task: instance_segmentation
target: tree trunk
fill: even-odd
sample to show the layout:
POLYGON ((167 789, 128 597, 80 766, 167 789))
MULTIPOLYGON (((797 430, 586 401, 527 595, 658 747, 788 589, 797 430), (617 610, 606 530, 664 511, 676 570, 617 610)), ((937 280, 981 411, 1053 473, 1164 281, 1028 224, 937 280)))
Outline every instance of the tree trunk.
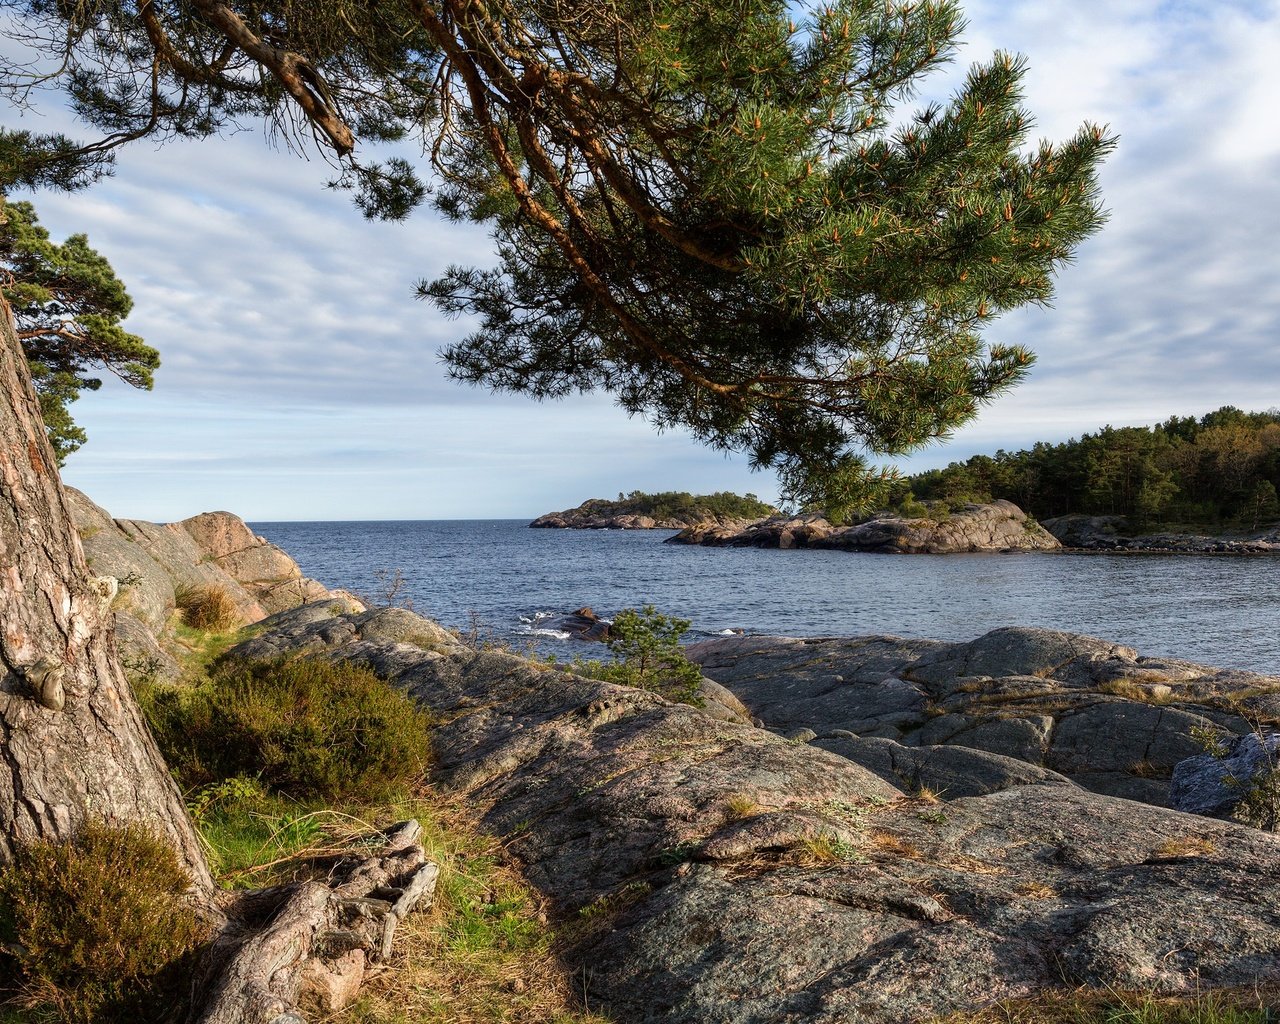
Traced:
POLYGON ((87 817, 147 823, 169 839, 198 889, 208 894, 214 886, 193 827, 114 655, 108 609, 115 582, 91 577, 72 520, 9 307, 0 298, 0 864, 9 860, 15 847, 38 839, 67 840, 87 817))

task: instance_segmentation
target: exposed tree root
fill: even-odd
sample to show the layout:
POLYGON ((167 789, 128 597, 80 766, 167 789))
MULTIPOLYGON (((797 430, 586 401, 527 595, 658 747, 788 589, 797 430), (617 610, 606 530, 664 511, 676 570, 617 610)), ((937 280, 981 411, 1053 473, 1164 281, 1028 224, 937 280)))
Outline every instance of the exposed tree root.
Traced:
POLYGON ((199 1024, 303 1024, 307 1011, 328 1015, 348 1005, 359 991, 366 965, 388 957, 399 920, 423 903, 431 905, 439 868, 425 859, 419 822, 412 820, 394 825, 382 835, 386 842, 378 852, 347 865, 340 878, 327 884, 313 880, 242 895, 227 909, 230 923, 214 943, 191 1018, 199 1024))

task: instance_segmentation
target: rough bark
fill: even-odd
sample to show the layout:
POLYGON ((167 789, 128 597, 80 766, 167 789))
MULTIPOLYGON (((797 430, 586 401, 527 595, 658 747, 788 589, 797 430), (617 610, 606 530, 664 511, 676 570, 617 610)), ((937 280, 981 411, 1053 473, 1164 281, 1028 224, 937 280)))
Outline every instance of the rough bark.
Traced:
POLYGON ((399 920, 433 894, 437 868, 425 860, 416 821, 389 830, 382 851, 349 864, 341 884, 314 882, 232 898, 217 894, 194 828, 115 657, 109 608, 116 581, 92 576, 86 564, 8 305, 0 298, 0 865, 8 862, 17 846, 39 839, 67 840, 90 815, 109 821, 143 821, 168 838, 194 881, 193 896, 220 930, 204 960, 204 978, 190 1015, 203 1024, 298 1024, 305 1019, 299 1005, 312 1005, 326 1015, 348 1003, 358 991, 366 963, 386 958, 399 920))
POLYGON ((112 821, 144 821, 168 837, 199 890, 212 890, 211 876, 177 788, 170 777, 113 653, 109 607, 114 581, 94 579, 86 566, 9 308, 0 299, 0 864, 10 859, 14 846, 40 839, 66 840, 89 815, 112 821))

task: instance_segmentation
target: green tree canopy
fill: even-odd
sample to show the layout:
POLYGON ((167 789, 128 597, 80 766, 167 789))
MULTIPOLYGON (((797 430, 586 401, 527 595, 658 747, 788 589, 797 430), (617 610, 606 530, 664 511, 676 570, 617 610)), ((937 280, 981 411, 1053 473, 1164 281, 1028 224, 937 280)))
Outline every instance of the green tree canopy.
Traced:
POLYGON ((889 500, 903 505, 920 499, 950 502, 1011 500, 1040 519, 1071 513, 1126 516, 1134 530, 1176 527, 1217 528, 1232 526, 1254 529, 1274 521, 1280 508, 1275 499, 1280 479, 1280 409, 1246 413, 1230 405, 1200 417, 1173 417, 1152 427, 1107 427, 1058 444, 1040 442, 1025 450, 973 456, 966 461, 900 479, 893 484, 889 500))
MULTIPOLYGON (((26 0, 17 30, 52 54, 78 114, 114 142, 149 136, 210 134, 259 116, 293 140, 314 136, 342 167, 339 178, 369 215, 403 217, 428 194, 413 165, 401 156, 369 163, 369 144, 414 138, 425 147, 439 183, 432 201, 446 216, 489 224, 498 250, 493 268, 455 267, 419 289, 446 313, 468 316, 470 334, 443 352, 450 373, 461 381, 547 398, 600 389, 626 409, 777 470, 791 498, 835 508, 856 503, 869 477, 862 453, 899 454, 948 433, 1026 373, 1033 356, 1020 345, 985 345, 982 328, 1006 309, 1050 300, 1053 274, 1103 221, 1095 170, 1114 142, 1101 128, 1087 124, 1069 141, 1027 146, 1032 119, 1020 102, 1025 62, 1003 52, 974 67, 950 103, 899 112, 923 76, 953 57, 964 22, 953 0, 834 0, 801 16, 784 0, 406 0, 372 4, 325 0, 159 0, 72 4, 26 0)), ((10 66, 3 79, 21 92, 21 69, 10 66)))
POLYGON ((17 329, 41 404, 42 417, 60 464, 86 441, 84 430, 75 424, 68 407, 83 390, 97 390, 103 381, 89 374, 90 369, 105 369, 134 387, 151 389, 159 353, 119 325, 131 310, 132 302, 107 260, 89 245, 85 234, 72 235, 61 245, 52 242, 29 202, 5 202, 0 197, 0 289, 13 310, 17 329))

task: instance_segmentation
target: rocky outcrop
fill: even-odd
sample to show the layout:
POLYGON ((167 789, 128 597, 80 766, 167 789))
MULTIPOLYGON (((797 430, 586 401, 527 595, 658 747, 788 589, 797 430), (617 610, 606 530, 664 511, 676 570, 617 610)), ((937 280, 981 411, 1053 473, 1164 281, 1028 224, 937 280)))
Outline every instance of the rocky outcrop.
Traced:
POLYGON ((94 573, 117 581, 111 608, 115 614, 117 651, 128 674, 169 680, 179 675, 179 667, 163 641, 182 595, 211 589, 221 591, 235 604, 242 625, 255 622, 277 611, 333 596, 333 591, 303 575, 297 564, 282 550, 252 533, 243 521, 228 512, 205 513, 177 523, 159 524, 138 520, 114 519, 79 490, 65 487, 73 518, 88 565, 94 573))
POLYGON ((1003 500, 983 505, 969 504, 942 517, 910 519, 884 514, 854 526, 836 527, 820 516, 775 517, 740 528, 727 528, 719 525, 690 527, 668 540, 673 543, 774 548, 827 548, 853 551, 939 554, 982 551, 1057 550, 1061 544, 1015 505, 1003 500))
POLYGON ((579 509, 572 509, 561 512, 549 513, 539 517, 528 525, 532 528, 580 529, 620 529, 624 530, 671 529, 681 529, 683 524, 677 525, 674 521, 665 519, 657 520, 649 516, 623 513, 611 515, 595 514, 579 509))
MULTIPOLYGON (((1047 769, 1035 773, 966 747, 987 774, 1003 763, 1008 787, 983 795, 921 800, 895 770, 875 770, 846 755, 859 745, 829 727, 830 749, 670 703, 653 694, 588 679, 500 652, 469 650, 440 628, 393 609, 348 616, 331 603, 280 613, 238 652, 255 656, 299 651, 365 663, 433 711, 436 784, 464 799, 540 890, 570 943, 565 955, 582 973, 584 996, 619 1021, 815 1024, 895 1024, 1075 985, 1181 992, 1280 981, 1280 839, 1238 825, 1091 793, 1047 769)), ((895 639, 759 642, 757 649, 703 646, 704 667, 763 716, 818 722, 837 713, 843 723, 877 719, 900 733, 921 701, 961 715, 985 680, 953 673, 980 669, 1064 695, 1092 694, 1086 679, 1120 678, 1139 661, 1122 647, 1060 635, 1005 635, 964 645, 895 639), (855 709, 865 696, 881 710, 855 709)), ((1225 685, 1225 678, 1167 663, 1162 676, 1189 691, 1225 685)), ((915 766, 938 755, 899 744, 915 766)), ((968 773, 957 748, 950 777, 968 773)), ((1014 730, 1022 748, 1032 734, 1014 730)))
POLYGON ((906 783, 938 788, 951 771, 956 792, 990 791, 1029 777, 1012 773, 1004 763, 978 764, 968 754, 963 765, 948 767, 947 747, 979 751, 1048 772, 1034 781, 1064 777, 1089 790, 1158 805, 1168 804, 1170 774, 1180 761, 1201 752, 1192 730, 1207 729, 1242 735, 1250 730, 1242 715, 1280 720, 1280 678, 1210 668, 1180 661, 1142 657, 1130 648, 1083 636, 1040 629, 1008 627, 965 644, 888 637, 840 638, 731 637, 708 640, 686 649, 704 672, 733 691, 761 724, 783 735, 809 729, 814 741, 882 774, 890 769, 906 783))
POLYGON ((184 520, 177 525, 192 538, 204 557, 252 594, 268 614, 329 597, 329 591, 323 584, 305 577, 293 559, 281 549, 253 533, 241 519, 227 512, 208 512, 184 520))
POLYGON ((545 620, 540 623, 541 628, 562 633, 573 639, 603 642, 608 639, 610 622, 601 619, 590 607, 582 607, 569 614, 545 620))
POLYGON ((529 524, 533 528, 591 529, 611 529, 630 530, 708 528, 742 529, 757 520, 703 514, 656 518, 644 515, 628 514, 601 515, 578 509, 543 515, 529 524))
MULTIPOLYGON (((1229 819, 1244 798, 1257 777, 1264 774, 1269 776, 1280 767, 1280 733, 1271 731, 1266 733, 1251 732, 1221 744, 1219 749, 1187 758, 1175 766, 1171 783, 1170 806, 1191 813, 1229 819)), ((1268 778, 1262 784, 1274 786, 1280 778, 1268 778)))
POLYGON ((1262 532, 1244 536, 1215 536, 1179 533, 1161 533, 1130 535, 1124 533, 1127 523, 1124 516, 1091 516, 1080 514, 1071 514, 1044 520, 1042 525, 1066 547, 1081 550, 1164 553, 1256 554, 1280 552, 1280 531, 1262 532))

